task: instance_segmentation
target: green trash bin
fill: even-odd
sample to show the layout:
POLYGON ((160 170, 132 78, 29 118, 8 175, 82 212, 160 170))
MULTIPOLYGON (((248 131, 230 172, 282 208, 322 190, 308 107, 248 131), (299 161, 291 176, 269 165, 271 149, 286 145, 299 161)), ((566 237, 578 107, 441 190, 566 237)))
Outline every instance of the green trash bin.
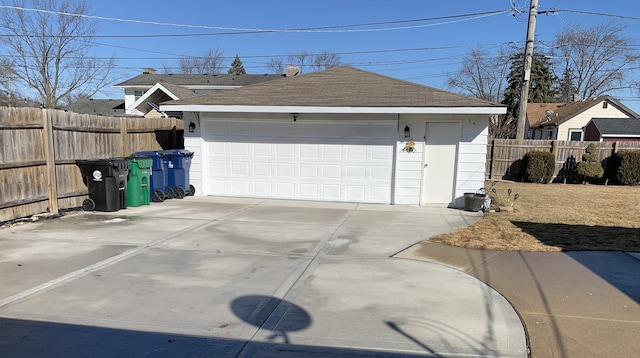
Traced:
POLYGON ((127 184, 127 206, 136 207, 150 204, 150 178, 152 167, 152 159, 145 157, 129 157, 129 174, 127 184))

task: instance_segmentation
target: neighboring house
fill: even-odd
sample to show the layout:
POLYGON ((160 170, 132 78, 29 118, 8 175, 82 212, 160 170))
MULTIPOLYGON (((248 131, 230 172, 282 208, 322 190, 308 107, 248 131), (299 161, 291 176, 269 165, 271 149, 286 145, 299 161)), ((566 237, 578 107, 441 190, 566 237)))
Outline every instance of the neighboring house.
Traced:
POLYGON ((94 115, 118 117, 124 116, 128 116, 125 112, 125 107, 124 100, 114 99, 82 99, 65 107, 64 110, 82 114, 90 114, 94 115))
MULTIPOLYGON (((568 140, 579 141, 584 140, 584 134, 583 129, 592 118, 634 118, 639 116, 636 113, 611 96, 606 95, 598 97, 586 99, 557 106, 555 109, 550 109, 553 113, 547 113, 543 118, 537 117, 529 118, 530 126, 528 138, 535 139, 568 140), (535 122, 536 119, 540 121, 535 122)), ((542 104, 529 104, 528 107, 532 105, 539 106, 542 104)))
POLYGON ((548 121, 553 118, 558 107, 565 105, 565 103, 528 103, 527 105, 525 127, 525 133, 527 134, 527 138, 532 139, 534 134, 531 130, 532 127, 537 127, 541 123, 548 121))
POLYGON ((159 109, 158 104, 166 101, 184 99, 196 96, 194 92, 185 87, 166 83, 157 83, 147 91, 137 100, 133 103, 128 112, 140 114, 150 118, 165 117, 181 117, 181 113, 170 113, 160 112, 159 109))
POLYGON ((160 104, 161 111, 182 111, 186 128, 192 124, 193 132, 185 130, 185 148, 195 153, 190 169, 190 181, 199 195, 206 195, 395 204, 436 204, 464 207, 464 192, 475 192, 484 185, 488 120, 493 115, 506 114, 506 108, 502 105, 412 83, 349 67, 339 67, 328 70, 251 85, 236 89, 160 104))
POLYGON ((239 75, 227 74, 158 74, 156 70, 145 68, 141 74, 113 86, 124 90, 126 114, 130 114, 143 115, 147 113, 135 108, 134 104, 140 104, 139 99, 144 96, 146 92, 153 88, 157 84, 166 84, 184 87, 196 95, 207 94, 222 90, 238 88, 243 86, 281 78, 284 75, 278 75, 266 74, 262 75, 248 74, 239 75))
POLYGON ((610 142, 615 141, 640 141, 640 118, 594 118, 589 121, 584 130, 585 134, 584 141, 590 141, 610 142))

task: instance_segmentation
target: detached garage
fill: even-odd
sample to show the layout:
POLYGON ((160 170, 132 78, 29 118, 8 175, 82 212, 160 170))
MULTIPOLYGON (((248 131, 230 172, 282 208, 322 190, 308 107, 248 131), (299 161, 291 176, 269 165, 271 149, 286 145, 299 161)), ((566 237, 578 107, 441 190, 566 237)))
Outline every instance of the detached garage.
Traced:
POLYGON ((474 191, 483 185, 488 121, 491 115, 504 114, 506 110, 502 105, 463 96, 383 76, 349 67, 342 67, 309 74, 284 78, 217 93, 161 104, 161 111, 182 111, 186 129, 191 125, 193 132, 185 132, 185 147, 195 153, 191 168, 191 181, 200 195, 230 196, 392 204, 440 204, 462 207, 464 192, 474 191))

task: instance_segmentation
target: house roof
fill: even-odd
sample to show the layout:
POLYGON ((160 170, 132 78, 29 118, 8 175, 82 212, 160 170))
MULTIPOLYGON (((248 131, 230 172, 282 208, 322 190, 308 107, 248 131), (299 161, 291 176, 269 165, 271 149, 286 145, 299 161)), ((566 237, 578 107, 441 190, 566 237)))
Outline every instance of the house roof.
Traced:
POLYGON ((255 84, 239 88, 190 98, 183 100, 166 102, 162 107, 168 110, 186 110, 192 106, 200 106, 200 111, 206 106, 225 106, 258 107, 319 108, 323 107, 344 108, 362 107, 373 108, 393 107, 428 108, 444 108, 463 107, 490 108, 489 112, 498 114, 505 113, 504 105, 457 94, 345 66, 298 76, 281 78, 277 80, 255 84))
POLYGON ((565 104, 566 103, 528 103, 526 112, 530 127, 536 126, 542 122, 546 121, 548 119, 546 111, 550 110, 554 112, 554 117, 557 110, 557 108, 565 104))
POLYGON ((594 118, 591 120, 602 136, 611 135, 640 135, 640 118, 594 118))
POLYGON ((266 74, 244 74, 240 75, 232 74, 161 74, 143 73, 125 81, 112 86, 117 88, 132 87, 150 87, 157 83, 165 83, 182 86, 232 86, 230 87, 243 86, 277 79, 283 77, 282 75, 266 74))
POLYGON ((145 92, 143 96, 136 100, 132 106, 134 108, 141 112, 146 113, 150 111, 153 107, 149 103, 157 104, 172 100, 183 99, 192 97, 196 95, 193 91, 185 87, 166 83, 156 83, 152 88, 145 92))
POLYGON ((68 105, 63 109, 73 112, 83 114, 88 114, 106 116, 130 116, 125 113, 125 102, 121 99, 82 99, 68 105))
POLYGON ((638 117, 638 114, 624 105, 616 99, 608 95, 598 96, 600 97, 591 98, 580 101, 568 103, 558 107, 554 112, 554 115, 551 120, 541 122, 536 125, 531 125, 531 128, 538 127, 553 126, 557 126, 562 124, 589 109, 605 101, 606 101, 631 117, 638 117))

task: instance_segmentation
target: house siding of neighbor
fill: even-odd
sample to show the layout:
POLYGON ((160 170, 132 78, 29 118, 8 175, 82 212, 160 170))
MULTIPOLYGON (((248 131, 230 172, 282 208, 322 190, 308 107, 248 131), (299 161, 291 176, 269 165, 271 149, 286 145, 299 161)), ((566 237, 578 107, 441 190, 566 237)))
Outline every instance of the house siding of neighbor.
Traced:
POLYGON ((584 136, 583 129, 592 118, 630 118, 637 117, 637 114, 628 108, 611 96, 599 96, 601 97, 591 98, 558 106, 552 112, 549 117, 543 118, 540 122, 531 125, 531 132, 529 137, 533 139, 574 140, 583 140, 584 136))
POLYGON ((593 118, 585 127, 585 136, 584 140, 589 141, 613 142, 632 141, 640 141, 640 118, 593 118))
POLYGON ((192 121, 196 127, 193 133, 185 132, 185 148, 195 153, 191 165, 190 181, 200 195, 232 196, 413 205, 444 205, 462 207, 464 193, 476 191, 484 185, 488 120, 491 115, 506 113, 506 108, 499 104, 479 100, 347 67, 329 70, 247 86, 238 89, 162 104, 162 111, 183 111, 186 128, 192 121), (415 143, 413 150, 406 150, 410 140, 415 143))

